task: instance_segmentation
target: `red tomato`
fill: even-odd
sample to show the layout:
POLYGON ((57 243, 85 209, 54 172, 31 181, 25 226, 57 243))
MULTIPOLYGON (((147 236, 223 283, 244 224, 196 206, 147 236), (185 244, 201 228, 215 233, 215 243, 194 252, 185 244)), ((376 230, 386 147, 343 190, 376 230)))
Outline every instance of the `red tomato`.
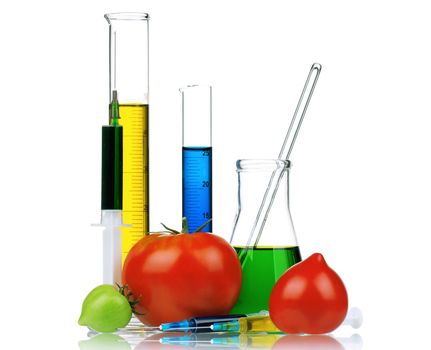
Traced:
POLYGON ((234 250, 224 239, 213 234, 199 232, 191 234, 183 233, 175 235, 163 234, 151 234, 138 241, 130 251, 124 263, 122 279, 135 296, 140 298, 140 302, 135 306, 135 310, 141 315, 135 315, 144 323, 150 325, 159 325, 160 323, 177 321, 196 316, 218 315, 228 313, 235 303, 241 290, 242 274, 240 263, 234 250))
POLYGON ((320 334, 331 332, 341 324, 347 314, 348 300, 347 291, 340 277, 326 263, 321 254, 315 253, 302 262, 295 265, 286 271, 275 284, 270 297, 269 310, 272 321, 281 330, 287 333, 297 333, 320 334))

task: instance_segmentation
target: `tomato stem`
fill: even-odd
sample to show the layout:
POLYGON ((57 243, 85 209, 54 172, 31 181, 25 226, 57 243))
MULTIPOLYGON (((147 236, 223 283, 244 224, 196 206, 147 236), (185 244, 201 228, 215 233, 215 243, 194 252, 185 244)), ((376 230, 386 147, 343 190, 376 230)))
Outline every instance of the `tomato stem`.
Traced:
POLYGON ((185 217, 183 217, 182 220, 182 229, 181 233, 189 233, 187 218, 185 217))
MULTIPOLYGON (((181 232, 178 231, 170 228, 165 225, 166 224, 161 223, 161 224, 168 232, 168 233, 172 234, 189 233, 189 229, 187 219, 188 218, 184 217, 182 219, 182 228, 181 232)), ((195 230, 193 233, 201 232, 201 231, 208 223, 212 221, 212 219, 210 219, 207 221, 195 230)))
POLYGON ((201 231, 206 225, 212 221, 212 218, 211 218, 194 231, 194 233, 198 232, 202 232, 201 231))
POLYGON ((161 224, 169 233, 174 234, 179 234, 180 232, 176 230, 170 228, 165 225, 166 224, 161 223, 161 224))
POLYGON ((119 290, 119 293, 124 296, 127 300, 128 301, 133 313, 139 315, 145 315, 140 313, 135 310, 135 305, 139 303, 140 301, 140 297, 138 297, 134 300, 130 300, 130 297, 134 296, 134 293, 129 289, 127 284, 126 284, 122 286, 117 283, 116 284, 119 290), (126 293, 127 290, 127 295, 126 293))

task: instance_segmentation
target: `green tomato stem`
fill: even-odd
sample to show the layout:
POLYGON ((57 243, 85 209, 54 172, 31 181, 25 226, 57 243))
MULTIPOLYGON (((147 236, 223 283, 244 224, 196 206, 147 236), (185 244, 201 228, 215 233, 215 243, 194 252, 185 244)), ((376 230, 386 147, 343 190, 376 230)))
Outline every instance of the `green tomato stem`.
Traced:
POLYGON ((161 223, 161 224, 169 233, 174 234, 179 234, 180 232, 176 230, 170 228, 165 225, 166 224, 161 223))
MULTIPOLYGON (((189 229, 187 219, 188 218, 184 217, 182 219, 182 228, 181 232, 178 231, 170 228, 165 225, 166 224, 161 223, 161 225, 169 232, 167 233, 176 234, 185 233, 189 233, 189 229)), ((201 231, 208 223, 212 221, 212 219, 210 219, 207 221, 194 231, 193 233, 201 232, 201 231)))
POLYGON ((182 220, 182 229, 181 233, 189 233, 187 218, 185 217, 183 217, 182 220))
POLYGON ((194 233, 198 232, 202 232, 201 231, 206 225, 212 221, 212 218, 211 218, 194 231, 194 233))

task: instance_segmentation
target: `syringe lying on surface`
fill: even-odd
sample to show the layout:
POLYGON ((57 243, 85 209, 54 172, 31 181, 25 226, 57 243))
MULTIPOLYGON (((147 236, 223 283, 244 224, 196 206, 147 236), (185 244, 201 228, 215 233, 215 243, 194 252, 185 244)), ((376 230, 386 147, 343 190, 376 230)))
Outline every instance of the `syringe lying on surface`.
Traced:
POLYGON ((118 329, 119 332, 126 331, 139 332, 152 331, 175 332, 187 332, 198 333, 213 332, 212 327, 214 324, 235 321, 242 318, 247 318, 253 316, 268 316, 269 312, 265 310, 258 313, 248 315, 244 314, 219 315, 213 316, 196 317, 176 322, 164 323, 159 326, 153 326, 155 327, 140 325, 130 325, 125 328, 118 329))
MULTIPOLYGON (((217 332, 231 332, 240 333, 255 332, 278 333, 283 333, 273 323, 270 318, 268 311, 262 311, 257 314, 244 315, 240 314, 234 315, 209 316, 205 317, 197 317, 181 321, 168 323, 164 323, 159 326, 148 326, 136 324, 129 325, 125 328, 119 328, 118 333, 126 332, 130 333, 153 332, 161 331, 164 332, 189 332, 194 333, 217 332)), ((351 308, 342 324, 343 325, 350 326, 356 329, 362 325, 363 318, 362 313, 359 308, 351 308)))
MULTIPOLYGON (((240 333, 253 332, 267 332, 272 333, 281 332, 274 324, 269 316, 249 316, 251 317, 246 317, 235 320, 215 323, 210 327, 213 332, 236 332, 240 333)), ((348 313, 342 325, 348 325, 354 328, 359 328, 362 323, 362 315, 361 311, 357 308, 352 308, 348 313)))
POLYGON ((252 316, 268 316, 268 311, 262 311, 257 314, 252 314, 248 315, 242 314, 237 314, 216 316, 196 317, 190 319, 177 322, 165 323, 161 324, 159 328, 162 331, 174 331, 195 332, 199 333, 204 332, 210 332, 213 330, 211 328, 214 324, 228 322, 237 321, 238 319, 245 318, 252 316))

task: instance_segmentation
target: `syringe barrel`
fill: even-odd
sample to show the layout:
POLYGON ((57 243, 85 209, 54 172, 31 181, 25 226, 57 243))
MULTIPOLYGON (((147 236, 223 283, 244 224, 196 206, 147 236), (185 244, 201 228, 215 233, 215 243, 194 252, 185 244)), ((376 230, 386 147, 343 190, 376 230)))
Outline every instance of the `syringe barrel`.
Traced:
POLYGON ((211 332, 211 325, 212 325, 219 322, 227 322, 240 319, 246 317, 246 315, 242 314, 233 314, 231 315, 223 315, 213 316, 201 317, 197 317, 190 319, 191 324, 196 328, 190 330, 193 332, 200 333, 211 332))
POLYGON ((122 244, 120 227, 122 226, 122 214, 121 210, 102 210, 101 225, 105 227, 103 234, 103 283, 113 285, 122 283, 121 278, 122 267, 121 258, 121 242, 122 244))
POLYGON ((241 314, 233 314, 229 315, 223 315, 211 316, 195 317, 188 320, 178 321, 180 322, 165 323, 161 325, 161 331, 178 331, 198 333, 202 333, 211 332, 212 330, 211 326, 216 323, 221 322, 227 322, 237 320, 246 316, 247 315, 241 314))
POLYGON ((274 324, 269 316, 252 316, 248 317, 239 319, 240 333, 253 332, 281 332, 274 324))
POLYGON ((123 160, 123 128, 120 126, 102 126, 102 169, 101 192, 101 210, 122 210, 122 202, 123 170, 122 166, 123 160))

